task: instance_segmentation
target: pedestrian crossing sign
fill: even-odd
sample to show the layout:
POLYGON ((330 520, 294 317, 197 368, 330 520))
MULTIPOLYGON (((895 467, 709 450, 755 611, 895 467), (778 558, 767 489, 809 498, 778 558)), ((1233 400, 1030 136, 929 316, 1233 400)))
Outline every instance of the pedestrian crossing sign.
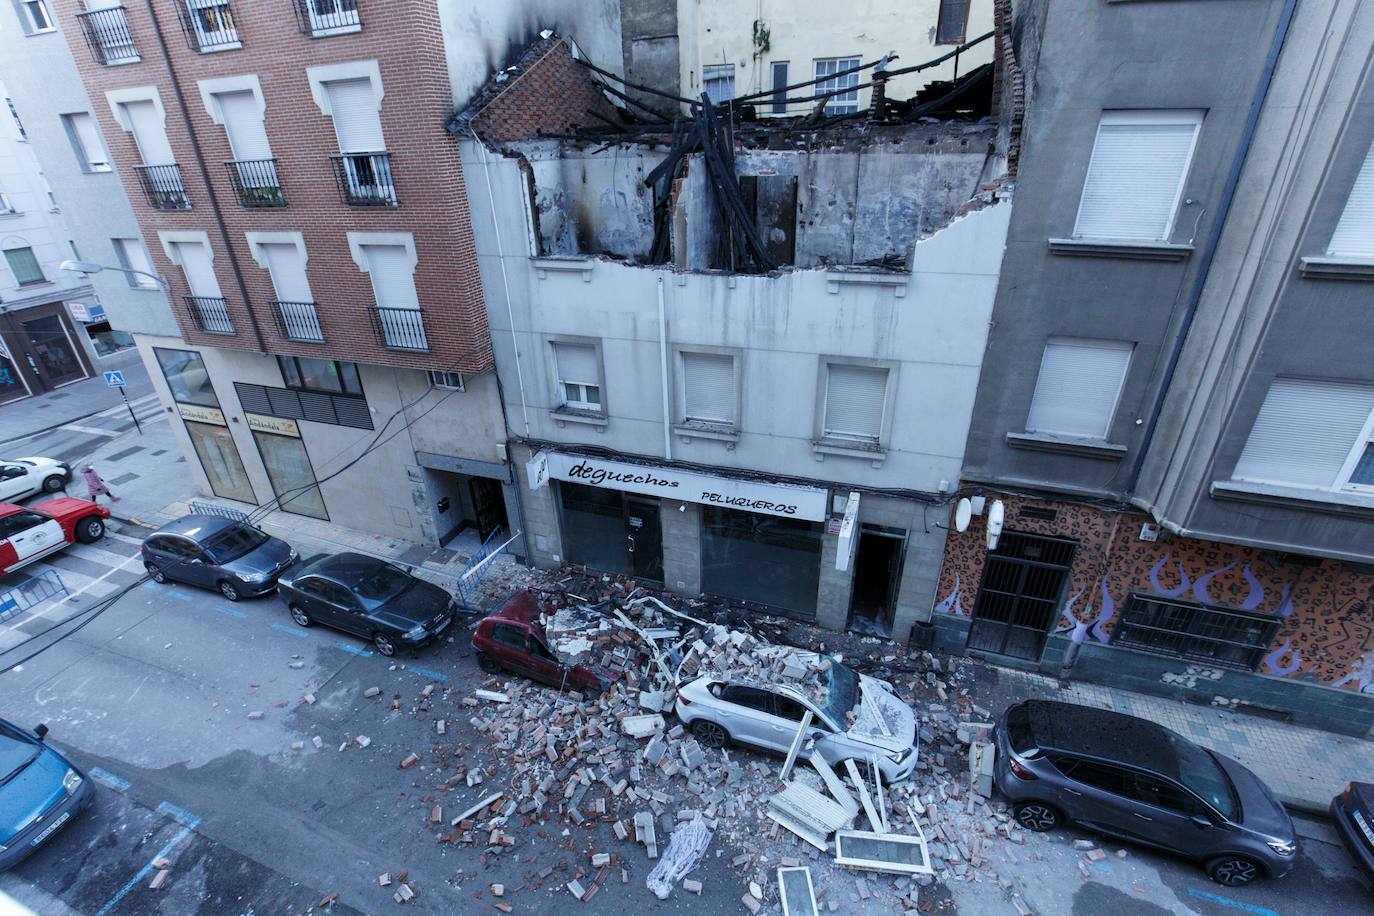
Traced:
POLYGON ((108 387, 113 388, 121 388, 125 387, 125 381, 121 370, 103 371, 105 381, 108 387))

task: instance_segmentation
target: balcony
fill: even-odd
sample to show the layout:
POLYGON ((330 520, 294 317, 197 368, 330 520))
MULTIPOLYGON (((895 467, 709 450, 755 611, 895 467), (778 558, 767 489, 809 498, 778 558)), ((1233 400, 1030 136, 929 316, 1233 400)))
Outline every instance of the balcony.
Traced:
POLYGON ((231 5, 229 0, 180 0, 176 6, 181 27, 190 49, 204 53, 237 49, 242 46, 231 5))
POLYGON ((190 210, 191 205, 186 193, 179 166, 175 164, 165 165, 142 165, 134 167, 148 203, 156 210, 190 210))
POLYGON ((422 313, 419 309, 390 308, 373 306, 371 310, 373 325, 380 345, 388 349, 419 352, 429 351, 422 313))
POLYGON ((214 297, 205 297, 188 295, 183 297, 192 320, 199 330, 208 334, 231 335, 236 333, 224 298, 214 297))
POLYGON ((232 186, 242 206, 251 209, 283 207, 288 205, 278 175, 276 158, 255 160, 229 160, 224 163, 232 186))
POLYGON ((343 153, 332 157, 336 179, 344 203, 351 207, 367 208, 378 207, 398 207, 398 201, 394 185, 389 152, 373 152, 369 153, 343 153))
POLYGON ((85 40, 95 60, 103 65, 110 66, 136 62, 141 59, 132 35, 123 6, 112 6, 78 13, 76 17, 82 28, 85 40))
POLYGON ((316 304, 312 302, 292 302, 275 300, 270 303, 276 316, 279 331, 287 340, 316 343, 323 343, 325 339, 319 320, 316 304))
POLYGON ((304 34, 318 38, 361 31, 362 25, 357 0, 293 0, 300 30, 304 34))

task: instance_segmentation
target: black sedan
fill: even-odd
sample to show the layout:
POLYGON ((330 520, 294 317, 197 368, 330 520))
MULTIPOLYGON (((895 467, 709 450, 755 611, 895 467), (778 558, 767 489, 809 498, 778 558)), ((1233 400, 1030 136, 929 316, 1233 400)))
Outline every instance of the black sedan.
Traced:
POLYGON ((438 638, 451 625, 458 605, 448 592, 387 561, 356 553, 319 555, 294 568, 279 580, 279 593, 296 624, 307 626, 318 623, 371 640, 379 654, 390 657, 400 648, 416 649, 438 638))
POLYGON ((1351 782, 1343 792, 1331 801, 1329 812, 1340 836, 1352 857, 1370 876, 1374 878, 1374 785, 1360 782, 1351 782))

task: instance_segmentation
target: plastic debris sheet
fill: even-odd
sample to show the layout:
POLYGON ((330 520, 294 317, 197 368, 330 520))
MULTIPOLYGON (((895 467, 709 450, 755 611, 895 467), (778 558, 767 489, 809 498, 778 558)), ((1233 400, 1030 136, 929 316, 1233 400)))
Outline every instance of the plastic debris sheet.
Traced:
POLYGON ((646 879, 646 886, 660 899, 667 899, 673 887, 697 865, 706 851, 712 836, 699 811, 692 819, 677 826, 673 831, 668 845, 662 856, 646 879))

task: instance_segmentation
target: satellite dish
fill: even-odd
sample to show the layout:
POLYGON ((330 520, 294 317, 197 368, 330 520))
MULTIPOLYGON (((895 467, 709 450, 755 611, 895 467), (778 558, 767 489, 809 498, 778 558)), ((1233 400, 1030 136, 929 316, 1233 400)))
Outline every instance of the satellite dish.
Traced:
POLYGON ((968 529, 972 515, 972 508, 971 501, 967 498, 961 498, 957 504, 955 515, 955 530, 962 533, 968 529))
POLYGON ((986 529, 987 541, 988 550, 995 550, 1003 528, 1005 512, 1004 505, 1001 500, 994 500, 987 510, 988 514, 986 529))

